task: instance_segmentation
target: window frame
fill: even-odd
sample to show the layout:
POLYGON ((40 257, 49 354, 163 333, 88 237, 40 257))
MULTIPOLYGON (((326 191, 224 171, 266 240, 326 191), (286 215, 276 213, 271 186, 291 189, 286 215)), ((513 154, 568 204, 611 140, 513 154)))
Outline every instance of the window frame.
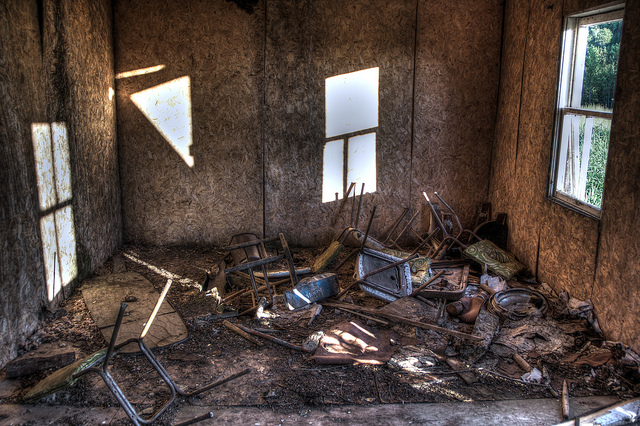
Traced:
POLYGON ((547 190, 547 198, 569 209, 595 219, 601 219, 601 208, 590 204, 563 192, 555 187, 560 178, 560 170, 566 167, 566 160, 563 166, 561 158, 566 158, 567 144, 563 136, 563 127, 566 115, 579 115, 587 118, 603 118, 612 121, 614 112, 596 111, 581 107, 582 80, 576 83, 576 68, 578 48, 579 27, 596 23, 606 23, 623 19, 625 4, 621 2, 608 7, 566 16, 564 19, 557 90, 550 169, 547 190), (575 95, 579 91, 579 96, 575 95))

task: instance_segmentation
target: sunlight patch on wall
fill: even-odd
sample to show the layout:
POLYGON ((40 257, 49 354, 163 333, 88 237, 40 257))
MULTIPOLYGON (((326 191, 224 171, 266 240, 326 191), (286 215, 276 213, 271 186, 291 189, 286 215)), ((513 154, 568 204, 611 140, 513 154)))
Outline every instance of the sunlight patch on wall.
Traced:
POLYGON ((326 143, 324 148, 323 169, 323 175, 322 202, 330 202, 343 197, 343 162, 344 140, 334 140, 326 143))
POLYGON ((376 177, 376 133, 370 133, 359 136, 355 136, 349 139, 348 149, 347 182, 356 182, 358 186, 364 183, 366 192, 374 192, 377 186, 376 177))
POLYGON ((159 65, 150 67, 129 71, 118 73, 115 76, 116 79, 130 78, 131 77, 148 74, 160 71, 166 67, 165 65, 159 65))
POLYGON ((194 158, 190 153, 190 148, 192 144, 192 127, 190 85, 190 78, 185 76, 133 94, 131 98, 134 103, 180 156, 189 167, 194 167, 194 158))
POLYGON ((327 78, 325 86, 326 118, 326 137, 332 137, 338 135, 354 132, 378 126, 378 93, 379 67, 373 68, 327 78))
POLYGON ((329 202, 342 198, 348 182, 355 182, 358 187, 365 183, 365 193, 377 192, 376 165, 376 133, 378 124, 379 94, 379 67, 354 72, 331 77, 325 79, 325 96, 326 138, 335 140, 326 141, 324 148, 322 203, 329 202))
POLYGON ((65 123, 32 123, 32 133, 40 209, 41 211, 40 226, 48 301, 53 302, 64 288, 77 278, 76 240, 73 210, 71 205, 72 195, 70 160, 68 134, 65 123))
POLYGON ((49 123, 32 123, 32 137, 34 149, 36 172, 40 210, 47 210, 53 207, 56 202, 53 158, 51 142, 51 127, 49 123))

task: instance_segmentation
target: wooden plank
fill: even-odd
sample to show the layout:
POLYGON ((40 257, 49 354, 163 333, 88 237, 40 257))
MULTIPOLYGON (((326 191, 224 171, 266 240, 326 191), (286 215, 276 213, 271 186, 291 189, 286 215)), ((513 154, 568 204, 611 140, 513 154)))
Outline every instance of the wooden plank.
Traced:
MULTIPOLYGON (((147 320, 151 314, 160 295, 146 278, 136 273, 128 272, 119 274, 114 274, 92 278, 83 282, 82 293, 88 308, 93 319, 100 329, 106 341, 110 341, 121 302, 127 301, 127 309, 115 344, 117 344, 131 338, 139 337, 147 320)), ((145 342, 151 349, 164 346, 184 340, 189 335, 182 319, 166 299, 162 304, 158 313, 149 331, 145 337, 145 342)), ((138 345, 132 344, 123 348, 122 353, 130 353, 139 351, 138 345)))

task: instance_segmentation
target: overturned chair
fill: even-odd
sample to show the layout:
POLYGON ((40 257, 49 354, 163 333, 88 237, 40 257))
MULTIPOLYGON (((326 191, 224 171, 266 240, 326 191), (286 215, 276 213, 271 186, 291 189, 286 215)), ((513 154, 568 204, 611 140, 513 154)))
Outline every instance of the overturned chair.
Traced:
MULTIPOLYGON (((116 345, 117 338, 127 306, 123 301, 121 305, 112 336, 101 366, 91 366, 74 374, 73 379, 75 380, 89 373, 95 373, 99 375, 116 398, 132 422, 136 425, 153 423, 170 406, 175 399, 177 394, 187 397, 199 394, 249 373, 251 369, 247 369, 189 392, 184 391, 177 385, 163 366, 157 359, 149 347, 145 344, 144 339, 150 328, 172 284, 172 280, 168 280, 143 330, 138 338, 129 339, 116 345), (141 351, 158 374, 167 385, 171 394, 170 399, 149 418, 142 418, 127 398, 109 372, 109 363, 114 355, 118 350, 132 343, 137 344, 141 351)), ((210 412, 186 423, 189 424, 212 417, 210 412)))
MULTIPOLYGON (((268 292, 270 306, 273 302, 273 291, 266 265, 284 260, 287 262, 288 278, 282 281, 286 282, 290 280, 294 287, 298 282, 297 273, 288 244, 283 234, 281 232, 277 237, 261 239, 246 238, 237 244, 230 245, 224 248, 225 251, 240 253, 244 254, 238 264, 232 267, 224 269, 224 275, 235 273, 250 279, 256 302, 260 299, 259 292, 265 288, 268 292), (279 242, 282 254, 271 256, 267 255, 264 243, 279 242), (265 284, 258 288, 258 282, 265 284)), ((226 297, 223 301, 227 301, 238 295, 234 294, 226 297)), ((241 234, 244 235, 253 235, 251 234, 241 234)), ((243 289, 240 293, 244 293, 243 289)))

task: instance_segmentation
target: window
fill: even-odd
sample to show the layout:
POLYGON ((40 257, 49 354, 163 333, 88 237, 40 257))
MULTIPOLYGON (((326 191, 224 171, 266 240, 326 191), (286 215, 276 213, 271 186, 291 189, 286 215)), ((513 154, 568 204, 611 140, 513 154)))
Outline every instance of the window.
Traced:
POLYGON ((615 84, 623 14, 622 5, 618 5, 616 10, 602 10, 594 14, 581 14, 566 18, 559 82, 552 169, 549 187, 549 196, 554 200, 572 209, 594 217, 599 217, 602 198, 612 116, 615 84))
POLYGON ((365 183, 365 193, 376 192, 376 131, 378 124, 378 89, 379 71, 377 67, 332 77, 325 79, 325 97, 326 129, 323 162, 324 166, 323 175, 322 203, 334 201, 342 198, 348 183, 356 182, 358 188, 361 183, 365 183))

